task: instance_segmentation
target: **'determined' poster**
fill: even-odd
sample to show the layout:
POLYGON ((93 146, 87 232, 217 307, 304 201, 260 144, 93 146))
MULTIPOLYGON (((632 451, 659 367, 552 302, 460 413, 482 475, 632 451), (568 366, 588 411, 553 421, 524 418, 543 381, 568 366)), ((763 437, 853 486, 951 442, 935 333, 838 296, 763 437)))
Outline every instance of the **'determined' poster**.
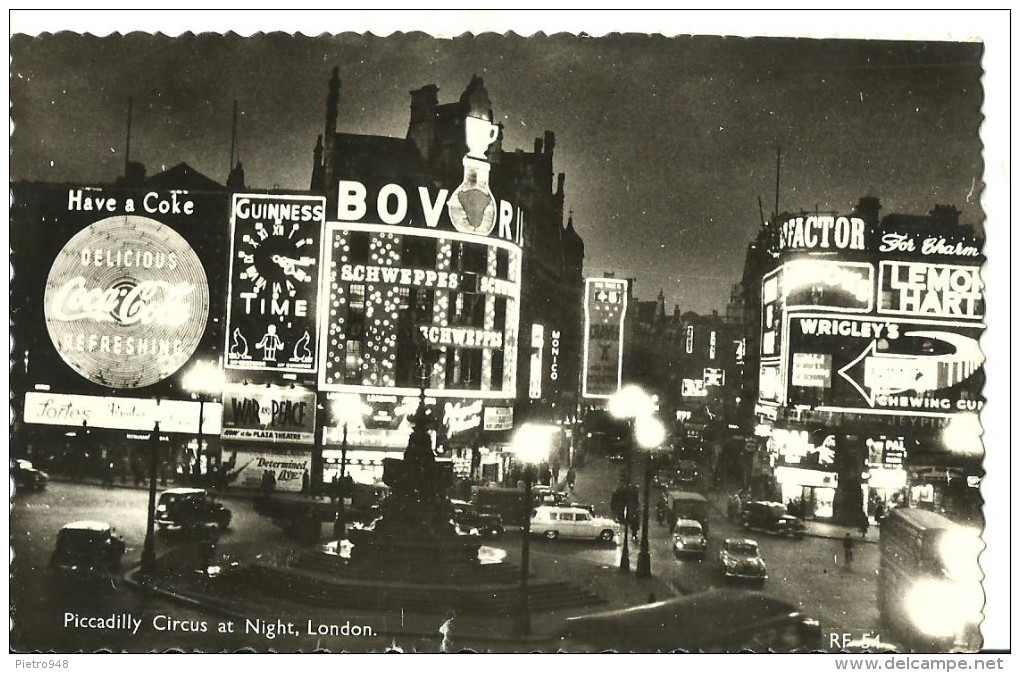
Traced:
POLYGON ((289 372, 315 372, 318 365, 317 343, 318 303, 322 233, 325 220, 325 198, 299 195, 236 194, 232 206, 232 229, 225 362, 227 368, 289 372))

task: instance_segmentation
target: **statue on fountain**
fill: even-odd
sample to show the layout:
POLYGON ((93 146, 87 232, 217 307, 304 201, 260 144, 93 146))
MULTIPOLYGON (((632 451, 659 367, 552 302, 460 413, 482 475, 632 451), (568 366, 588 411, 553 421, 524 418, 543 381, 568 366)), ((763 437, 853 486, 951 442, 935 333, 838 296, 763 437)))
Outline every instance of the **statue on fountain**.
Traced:
POLYGON ((417 571, 427 564, 432 571, 449 571, 451 578, 467 564, 476 564, 480 544, 467 535, 460 534, 453 522, 453 510, 448 494, 453 482, 452 465, 436 461, 430 430, 436 429, 438 417, 427 410, 425 391, 434 363, 424 347, 418 355, 417 371, 420 382, 419 404, 413 420, 413 428, 403 459, 385 459, 383 480, 392 490, 382 505, 382 517, 371 531, 352 532, 352 563, 372 563, 390 576, 406 574, 413 580, 417 571))

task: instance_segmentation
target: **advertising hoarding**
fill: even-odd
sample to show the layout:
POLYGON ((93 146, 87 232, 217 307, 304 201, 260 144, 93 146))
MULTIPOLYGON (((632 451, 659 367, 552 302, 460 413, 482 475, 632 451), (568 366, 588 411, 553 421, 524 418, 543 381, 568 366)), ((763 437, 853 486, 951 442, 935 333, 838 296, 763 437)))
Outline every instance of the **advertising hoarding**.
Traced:
POLYGON ((327 312, 323 317, 320 347, 325 359, 319 373, 320 390, 416 397, 419 384, 418 360, 424 347, 432 353, 434 364, 425 383, 433 397, 512 398, 515 394, 519 320, 521 249, 495 237, 383 225, 328 223, 326 237, 324 293, 327 312))
POLYGON ((783 266, 765 274, 762 280, 760 354, 762 360, 778 358, 781 352, 782 302, 780 291, 780 283, 782 278, 783 266))
POLYGON ((513 407, 485 407, 484 412, 483 429, 487 431, 504 431, 512 429, 513 425, 513 407))
POLYGON ((781 280, 781 292, 786 310, 826 310, 830 312, 870 312, 873 307, 875 289, 873 264, 865 262, 851 262, 809 258, 790 261, 784 265, 781 280))
POLYGON ((583 356, 582 396, 589 398, 608 398, 620 389, 622 378, 624 324, 627 308, 627 280, 608 278, 588 278, 585 282, 585 330, 583 356))
POLYGON ((932 264, 924 262, 882 261, 880 265, 880 287, 878 313, 908 316, 982 320, 985 312, 983 289, 979 266, 971 265, 932 264))
MULTIPOLYGON (((486 184, 477 189, 451 189, 403 182, 342 179, 338 181, 338 193, 336 219, 344 223, 369 223, 462 233, 501 240, 522 245, 526 216, 525 211, 516 205, 493 195, 486 184)), ((475 176, 488 173, 488 162, 469 159, 473 165, 464 167, 475 176)))
POLYGON ((234 485, 249 489, 257 489, 262 487, 264 475, 268 470, 275 478, 275 490, 287 492, 302 492, 306 473, 310 475, 311 465, 310 450, 300 449, 290 449, 269 445, 262 448, 255 448, 247 445, 231 451, 231 459, 234 463, 237 476, 234 485))
POLYGON ((314 444, 316 408, 315 392, 304 387, 235 384, 227 386, 224 391, 222 439, 227 440, 282 443, 314 444))
POLYGON ((231 221, 231 243, 225 354, 225 367, 246 370, 269 370, 285 372, 315 372, 318 364, 317 336, 322 230, 325 220, 325 198, 294 195, 234 194, 231 221))
POLYGON ((79 427, 86 421, 89 428, 98 428, 144 432, 152 432, 155 422, 159 420, 161 433, 198 434, 200 414, 204 416, 202 428, 204 434, 215 435, 220 433, 221 417, 221 404, 217 402, 200 403, 195 401, 161 400, 125 397, 106 397, 40 392, 26 392, 25 398, 24 423, 79 427))
POLYGON ((810 378, 804 374, 804 360, 791 357, 789 404, 802 404, 824 411, 852 411, 861 413, 919 415, 949 415, 980 410, 983 405, 981 394, 984 356, 978 342, 984 325, 960 322, 863 316, 850 318, 839 314, 790 314, 787 321, 790 353, 795 354, 813 354, 810 378), (798 381, 816 383, 828 376, 830 387, 794 383, 793 361, 799 363, 798 381))
MULTIPOLYGON (((196 253, 178 232, 155 220, 137 215, 119 215, 97 221, 73 236, 53 261, 45 287, 44 313, 47 330, 59 356, 77 373, 92 382, 114 389, 135 389, 149 386, 174 374, 191 358, 206 330, 209 311, 209 289, 206 273, 196 253)), ((78 193, 78 199, 103 199, 112 212, 115 198, 78 193)), ((142 203, 159 201, 155 191, 144 198, 142 203)), ((74 191, 68 199, 74 204, 74 191)))

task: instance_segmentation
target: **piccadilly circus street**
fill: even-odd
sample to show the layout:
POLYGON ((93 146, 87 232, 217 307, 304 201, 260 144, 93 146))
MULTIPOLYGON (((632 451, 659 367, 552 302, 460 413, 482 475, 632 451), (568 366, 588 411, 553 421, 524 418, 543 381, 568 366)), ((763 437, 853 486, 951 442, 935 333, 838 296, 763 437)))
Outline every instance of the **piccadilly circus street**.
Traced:
MULTIPOLYGON (((12 517, 12 536, 19 553, 15 560, 12 594, 15 636, 25 649, 47 649, 54 632, 60 632, 67 651, 106 649, 131 652, 176 650, 231 651, 247 647, 279 651, 315 650, 376 651, 396 646, 408 651, 437 651, 444 645, 438 622, 407 617, 401 625, 390 615, 333 608, 304 608, 294 603, 278 602, 278 609, 254 604, 246 616, 254 620, 293 622, 301 635, 282 634, 269 638, 239 631, 233 634, 216 633, 215 625, 226 618, 215 607, 152 594, 120 578, 109 584, 63 592, 46 571, 56 532, 65 521, 83 519, 115 520, 128 543, 123 568, 136 567, 145 527, 145 490, 127 487, 105 488, 99 485, 54 482, 43 492, 18 495, 12 517), (127 614, 142 621, 136 633, 123 629, 92 630, 64 624, 69 615, 94 617, 127 614), (378 635, 350 637, 306 634, 306 623, 311 615, 313 623, 367 625, 378 635), (205 623, 207 631, 191 631, 192 626, 205 623)), ((649 529, 653 581, 617 576, 621 548, 568 540, 532 540, 532 563, 554 569, 560 562, 592 574, 603 573, 615 584, 632 584, 613 599, 634 602, 645 586, 659 599, 706 590, 721 584, 714 562, 720 538, 751 535, 759 542, 770 573, 763 592, 792 603, 818 619, 824 632, 883 639, 875 601, 878 557, 875 530, 867 542, 860 542, 851 570, 844 569, 840 540, 809 535, 800 540, 748 533, 726 518, 722 505, 713 512, 713 532, 704 561, 675 558, 664 527, 653 522, 649 529)), ((264 554, 296 546, 280 529, 253 511, 251 498, 224 496, 219 499, 234 512, 234 521, 219 543, 223 554, 235 553, 243 562, 264 554)), ((503 621, 494 620, 491 627, 461 632, 455 621, 449 637, 456 646, 479 650, 534 649, 547 651, 556 644, 551 639, 516 640, 503 621)), ((621 464, 595 459, 579 471, 574 497, 594 505, 597 513, 608 513, 610 493, 605 484, 615 484, 621 464)), ((198 567, 200 551, 195 540, 185 535, 161 535, 159 553, 175 550, 198 567)), ((508 562, 519 563, 520 529, 511 528, 491 544, 506 551, 508 562)), ((572 616, 570 609, 555 614, 556 619, 572 616)), ((632 563, 639 545, 632 540, 632 563)), ((836 536, 838 529, 818 533, 836 536)))

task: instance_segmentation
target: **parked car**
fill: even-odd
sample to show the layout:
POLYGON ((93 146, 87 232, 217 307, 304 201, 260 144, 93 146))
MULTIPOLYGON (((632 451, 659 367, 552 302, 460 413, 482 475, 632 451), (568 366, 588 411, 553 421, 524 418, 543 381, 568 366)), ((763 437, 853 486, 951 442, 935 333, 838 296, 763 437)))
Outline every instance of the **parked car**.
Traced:
POLYGON ((156 510, 155 521, 161 530, 171 526, 186 528, 214 525, 223 530, 228 528, 232 519, 231 511, 212 497, 205 489, 189 488, 175 488, 166 490, 160 494, 156 510))
POLYGON ((620 533, 620 529, 616 521, 594 516, 589 510, 579 507, 549 506, 541 506, 533 509, 531 521, 531 532, 535 535, 542 535, 549 539, 555 539, 559 537, 598 540, 609 542, 615 540, 620 533))
POLYGON ((719 570, 726 580, 746 580, 756 582, 762 586, 767 579, 767 570, 766 565, 760 554, 758 544, 754 540, 733 538, 724 541, 718 557, 719 570))
POLYGON ((34 467, 30 461, 23 459, 17 459, 13 461, 11 472, 15 485, 18 489, 29 490, 44 490, 49 480, 49 475, 45 472, 34 467))
POLYGON ((681 650, 691 652, 732 653, 749 650, 756 652, 773 651, 783 653, 816 651, 823 648, 822 632, 818 621, 802 613, 795 604, 780 600, 757 591, 735 590, 709 590, 685 596, 627 608, 568 618, 559 630, 559 650, 570 653, 607 651, 645 653, 681 650))
POLYGON ((98 521, 83 520, 65 524, 58 533, 55 548, 51 556, 50 565, 53 570, 62 576, 107 576, 118 571, 125 548, 125 543, 110 524, 98 521))
POLYGON ((758 529, 768 532, 793 536, 799 539, 805 535, 805 525, 801 518, 788 514, 786 506, 778 502, 758 501, 747 503, 742 509, 742 525, 746 528, 758 529))
POLYGON ((476 506, 469 502, 460 500, 451 500, 454 512, 454 523, 461 529, 477 529, 479 534, 487 536, 497 536, 503 533, 504 529, 501 515, 493 507, 476 506))
POLYGON ((695 555, 700 561, 704 558, 707 547, 707 541, 702 526, 698 521, 691 519, 681 519, 676 522, 673 531, 673 545, 674 555, 678 558, 685 555, 695 555))

